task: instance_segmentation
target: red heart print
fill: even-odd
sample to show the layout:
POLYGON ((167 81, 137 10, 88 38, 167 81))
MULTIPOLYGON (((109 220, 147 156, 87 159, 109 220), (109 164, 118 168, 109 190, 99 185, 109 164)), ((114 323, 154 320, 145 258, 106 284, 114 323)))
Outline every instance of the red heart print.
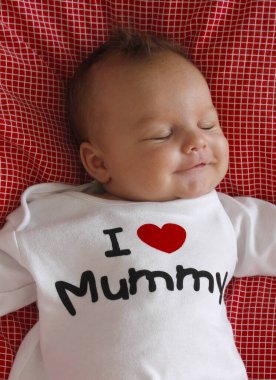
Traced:
POLYGON ((152 247, 159 250, 170 254, 180 248, 184 243, 186 239, 186 232, 184 228, 176 224, 168 223, 160 228, 153 224, 145 224, 138 228, 137 233, 138 236, 143 242, 152 247))

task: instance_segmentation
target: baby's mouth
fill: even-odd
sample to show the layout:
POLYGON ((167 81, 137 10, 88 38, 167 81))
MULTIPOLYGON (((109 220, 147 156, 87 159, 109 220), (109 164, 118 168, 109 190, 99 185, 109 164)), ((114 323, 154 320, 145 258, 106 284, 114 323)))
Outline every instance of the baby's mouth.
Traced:
POLYGON ((187 172, 200 169, 205 167, 209 164, 208 163, 202 162, 197 164, 196 164, 192 166, 187 167, 182 169, 177 170, 176 173, 187 172))
POLYGON ((199 164, 198 164, 192 167, 191 169, 198 168, 199 167, 203 167, 207 165, 205 163, 201 163, 199 164))

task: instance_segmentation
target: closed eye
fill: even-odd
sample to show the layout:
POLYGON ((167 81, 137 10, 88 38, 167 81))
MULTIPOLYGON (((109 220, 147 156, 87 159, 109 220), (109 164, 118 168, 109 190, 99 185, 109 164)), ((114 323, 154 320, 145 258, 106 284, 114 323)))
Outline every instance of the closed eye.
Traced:
POLYGON ((216 127, 218 125, 215 123, 211 123, 213 124, 207 123, 198 123, 198 127, 203 130, 210 130, 216 127))
POLYGON ((200 126, 200 129, 206 130, 210 130, 216 126, 214 125, 210 126, 200 126))
POLYGON ((148 140, 159 140, 163 141, 161 140, 165 140, 169 138, 170 138, 170 137, 173 133, 171 130, 167 135, 158 137, 151 138, 148 140))

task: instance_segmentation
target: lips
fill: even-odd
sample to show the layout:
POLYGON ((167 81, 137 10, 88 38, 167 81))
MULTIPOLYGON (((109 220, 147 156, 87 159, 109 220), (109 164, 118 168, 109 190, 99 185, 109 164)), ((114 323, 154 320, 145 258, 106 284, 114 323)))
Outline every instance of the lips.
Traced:
POLYGON ((197 164, 191 168, 193 168, 203 166, 207 165, 205 164, 207 163, 201 163, 197 164))
POLYGON ((208 164, 204 163, 201 163, 199 164, 198 164, 194 166, 187 170, 198 168, 203 167, 204 167, 208 164))
POLYGON ((181 168, 175 172, 178 173, 183 172, 190 171, 198 169, 203 168, 209 164, 209 162, 205 162, 206 161, 197 163, 189 165, 188 165, 185 167, 181 168))

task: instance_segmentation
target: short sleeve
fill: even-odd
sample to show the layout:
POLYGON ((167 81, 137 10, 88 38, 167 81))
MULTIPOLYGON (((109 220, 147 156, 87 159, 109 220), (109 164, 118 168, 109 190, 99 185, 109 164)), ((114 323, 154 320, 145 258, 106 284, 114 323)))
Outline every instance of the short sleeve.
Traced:
POLYGON ((19 254, 14 231, 9 221, 0 232, 0 316, 7 314, 29 304, 36 300, 36 290, 34 280, 28 271, 20 261, 20 254, 19 254))
POLYGON ((248 197, 237 197, 233 198, 224 194, 219 194, 220 200, 232 223, 237 239, 237 247, 238 259, 234 274, 234 276, 239 277, 261 275, 276 276, 276 206, 266 201, 248 197))

